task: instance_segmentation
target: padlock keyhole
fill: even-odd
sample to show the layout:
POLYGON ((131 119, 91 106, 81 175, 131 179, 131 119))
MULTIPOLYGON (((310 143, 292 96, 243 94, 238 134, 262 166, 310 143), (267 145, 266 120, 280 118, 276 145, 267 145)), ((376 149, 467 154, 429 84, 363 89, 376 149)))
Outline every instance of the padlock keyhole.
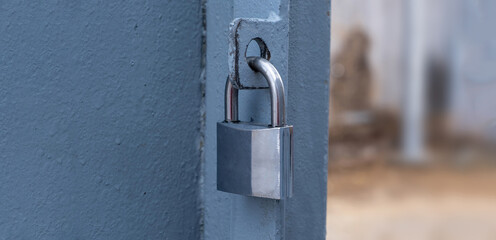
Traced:
POLYGON ((270 52, 267 46, 263 40, 259 37, 251 39, 246 48, 245 53, 245 58, 248 57, 259 56, 268 60, 270 60, 270 52))

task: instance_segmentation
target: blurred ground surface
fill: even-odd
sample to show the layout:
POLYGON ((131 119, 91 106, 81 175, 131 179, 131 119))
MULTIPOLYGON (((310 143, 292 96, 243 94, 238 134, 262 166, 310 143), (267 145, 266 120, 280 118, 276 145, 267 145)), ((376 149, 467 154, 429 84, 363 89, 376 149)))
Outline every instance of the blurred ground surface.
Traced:
POLYGON ((496 168, 487 166, 461 167, 434 166, 421 168, 412 168, 382 163, 350 168, 331 167, 328 182, 327 225, 327 240, 434 240, 496 240, 496 168))

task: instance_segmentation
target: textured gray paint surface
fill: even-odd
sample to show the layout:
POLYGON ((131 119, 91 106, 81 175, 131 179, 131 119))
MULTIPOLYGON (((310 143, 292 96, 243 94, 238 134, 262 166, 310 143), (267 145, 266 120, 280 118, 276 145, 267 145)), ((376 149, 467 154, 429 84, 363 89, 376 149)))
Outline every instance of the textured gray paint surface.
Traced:
POLYGON ((198 190, 201 89, 200 81, 201 63, 201 14, 199 1, 91 1, 1 1, 0 7, 0 239, 198 239, 200 234, 200 217, 197 201, 198 190))
POLYGON ((328 128, 329 90, 330 42, 330 0, 313 0, 311 1, 291 1, 290 8, 290 35, 288 103, 288 121, 294 125, 295 162, 294 197, 286 202, 286 237, 291 240, 310 239, 325 239, 326 200, 327 194, 328 128))
MULTIPOLYGON (((228 73, 228 25, 234 18, 245 17, 268 18, 273 12, 280 15, 278 8, 281 1, 277 0, 266 1, 263 5, 258 1, 244 2, 240 0, 233 1, 209 0, 207 4, 207 55, 206 78, 206 116, 204 182, 203 188, 204 210, 204 239, 208 240, 241 239, 278 239, 285 234, 286 239, 325 239, 325 214, 327 167, 329 56, 329 0, 322 0, 298 3, 293 0, 290 5, 290 30, 289 75, 287 87, 288 93, 288 123, 295 125, 295 196, 286 203, 286 217, 282 218, 285 206, 279 201, 246 197, 216 191, 216 122, 223 120, 223 99, 225 79, 228 73), (286 229, 281 229, 281 223, 286 220, 286 229)), ((265 91, 240 91, 240 119, 269 122, 269 94, 265 91)))

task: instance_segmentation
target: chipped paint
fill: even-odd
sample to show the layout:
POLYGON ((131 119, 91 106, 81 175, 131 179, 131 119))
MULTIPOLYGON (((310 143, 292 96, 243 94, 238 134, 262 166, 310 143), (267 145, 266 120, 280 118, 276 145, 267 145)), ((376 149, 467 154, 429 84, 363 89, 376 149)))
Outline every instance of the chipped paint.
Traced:
POLYGON ((245 57, 246 50, 251 40, 258 38, 262 40, 271 54, 271 63, 278 69, 285 84, 287 84, 288 44, 288 20, 280 17, 271 10, 267 19, 249 18, 236 18, 230 23, 228 61, 229 71, 230 78, 234 86, 240 89, 259 89, 268 87, 265 79, 261 76, 254 73, 247 64, 245 57))

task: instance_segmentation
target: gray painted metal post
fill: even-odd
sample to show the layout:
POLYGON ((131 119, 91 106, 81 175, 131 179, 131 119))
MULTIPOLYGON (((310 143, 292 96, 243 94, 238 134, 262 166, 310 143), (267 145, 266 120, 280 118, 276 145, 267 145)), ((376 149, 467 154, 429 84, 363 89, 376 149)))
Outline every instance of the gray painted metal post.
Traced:
MULTIPOLYGON (((206 3, 207 34, 206 81, 206 114, 205 147, 203 169, 203 201, 202 206, 204 214, 203 229, 203 238, 207 240, 241 239, 325 239, 325 216, 327 164, 329 57, 329 22, 330 9, 328 0, 306 2, 302 3, 292 2, 289 8, 289 15, 283 15, 289 1, 272 0, 268 1, 250 0, 246 1, 238 0, 233 1, 211 0, 206 3), (232 20, 239 17, 247 18, 251 17, 266 19, 275 15, 281 17, 289 17, 289 51, 286 55, 290 69, 281 73, 288 92, 288 123, 295 125, 295 186, 293 199, 282 201, 241 196, 217 191, 216 182, 216 123, 224 118, 224 83, 229 70, 228 63, 228 27, 232 20)), ((270 122, 270 97, 267 91, 240 91, 240 119, 270 122)))
POLYGON ((290 7, 289 52, 288 120, 294 127, 295 141, 294 162, 295 174, 293 198, 287 201, 286 214, 286 238, 290 240, 313 239, 325 239, 325 230, 327 186, 328 138, 330 55, 330 28, 331 2, 327 0, 311 0, 307 1, 291 1, 290 7))

